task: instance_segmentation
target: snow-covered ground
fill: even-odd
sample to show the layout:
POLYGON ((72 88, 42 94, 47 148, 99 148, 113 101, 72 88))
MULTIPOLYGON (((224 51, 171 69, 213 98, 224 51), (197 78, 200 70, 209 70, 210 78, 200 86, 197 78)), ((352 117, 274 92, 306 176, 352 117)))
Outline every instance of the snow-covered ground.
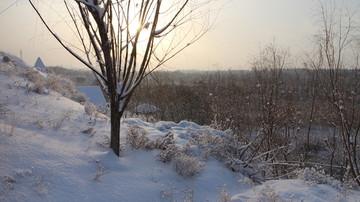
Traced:
POLYGON ((359 190, 343 189, 338 184, 328 183, 320 184, 300 178, 291 180, 278 180, 266 182, 260 185, 252 183, 250 179, 239 173, 232 172, 222 163, 212 158, 205 159, 199 158, 200 149, 189 140, 205 132, 215 135, 226 135, 226 133, 185 121, 179 123, 165 122, 149 123, 136 119, 126 119, 122 121, 121 136, 123 144, 129 131, 134 127, 142 131, 151 140, 172 134, 176 145, 190 145, 191 152, 204 164, 200 172, 191 177, 182 177, 175 171, 173 162, 165 163, 159 160, 159 154, 163 150, 153 149, 132 149, 125 145, 119 158, 108 149, 110 124, 107 116, 92 112, 83 105, 64 97, 60 94, 50 90, 40 94, 30 89, 34 85, 20 73, 9 73, 8 68, 15 68, 13 63, 3 63, 0 56, 0 201, 155 201, 225 201, 230 198, 236 201, 360 201, 360 194, 359 190))

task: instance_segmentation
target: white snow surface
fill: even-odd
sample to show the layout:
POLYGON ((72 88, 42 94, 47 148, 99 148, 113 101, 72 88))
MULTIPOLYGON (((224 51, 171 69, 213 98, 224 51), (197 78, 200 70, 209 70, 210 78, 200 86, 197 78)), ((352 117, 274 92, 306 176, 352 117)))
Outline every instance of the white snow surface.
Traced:
MULTIPOLYGON (((267 194, 273 194, 280 199, 287 201, 360 201, 360 192, 355 190, 348 190, 345 196, 343 191, 326 184, 318 185, 310 184, 299 179, 269 181, 261 185, 254 185, 250 180, 239 173, 235 173, 226 168, 223 163, 213 159, 207 160, 203 170, 196 176, 189 178, 180 177, 174 170, 172 163, 164 163, 158 160, 156 156, 160 151, 156 150, 137 150, 125 149, 118 158, 108 147, 110 125, 108 116, 102 115, 92 116, 85 113, 84 106, 66 98, 59 94, 51 91, 47 94, 38 94, 27 90, 28 80, 18 74, 0 73, 0 201, 135 201, 219 201, 219 187, 224 186, 234 201, 267 201, 260 198, 267 194), (93 127, 93 132, 89 133, 83 132, 93 127)), ((202 133, 206 130, 210 131, 215 135, 225 135, 225 133, 213 129, 207 126, 200 126, 194 123, 185 121, 179 123, 167 122, 149 123, 136 119, 123 119, 121 129, 121 139, 124 140, 130 125, 134 125, 145 130, 150 139, 165 135, 171 130, 177 144, 187 144, 191 136, 202 133)))

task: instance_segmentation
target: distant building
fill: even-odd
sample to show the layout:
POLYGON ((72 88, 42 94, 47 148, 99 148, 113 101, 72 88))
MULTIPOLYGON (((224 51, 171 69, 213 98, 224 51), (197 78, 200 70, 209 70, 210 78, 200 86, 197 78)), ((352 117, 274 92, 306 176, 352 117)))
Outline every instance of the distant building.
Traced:
POLYGON ((47 69, 40 57, 38 57, 34 65, 34 67, 41 71, 46 71, 47 69))

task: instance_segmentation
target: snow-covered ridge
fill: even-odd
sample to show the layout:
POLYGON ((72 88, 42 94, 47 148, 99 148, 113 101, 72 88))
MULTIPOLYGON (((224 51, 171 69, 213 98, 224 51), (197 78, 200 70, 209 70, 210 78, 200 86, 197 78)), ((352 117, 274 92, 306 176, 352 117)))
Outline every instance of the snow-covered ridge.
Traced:
POLYGON ((8 63, 9 63, 14 66, 24 68, 29 68, 27 64, 24 61, 17 57, 13 55, 6 53, 2 51, 0 51, 0 64, 3 63, 4 63, 9 59, 8 63))
POLYGON ((213 157, 214 140, 223 140, 232 136, 231 131, 219 131, 207 126, 200 126, 192 122, 184 121, 179 123, 167 122, 148 123, 138 119, 131 118, 122 120, 121 136, 122 150, 120 159, 108 149, 110 125, 108 117, 97 112, 90 106, 76 102, 45 86, 45 92, 38 92, 32 88, 35 84, 26 76, 27 71, 22 71, 18 68, 31 68, 27 66, 21 66, 21 61, 12 57, 13 63, 2 63, 0 59, 0 201, 225 201, 230 199, 237 201, 359 201, 360 195, 359 191, 344 188, 315 171, 309 169, 302 171, 297 179, 268 181, 260 185, 241 173, 232 171, 222 162, 213 157), (191 172, 178 163, 185 158, 198 166, 191 172), (180 156, 169 151, 184 152, 180 156), (206 143, 202 138, 208 138, 206 143))

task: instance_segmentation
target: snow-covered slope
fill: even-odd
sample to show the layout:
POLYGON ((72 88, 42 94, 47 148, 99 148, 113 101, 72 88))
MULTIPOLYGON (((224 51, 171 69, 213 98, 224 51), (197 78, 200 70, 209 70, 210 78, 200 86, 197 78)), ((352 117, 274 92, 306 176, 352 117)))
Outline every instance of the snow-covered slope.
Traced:
MULTIPOLYGON (((5 68, 15 68, 13 65, 0 63, 0 139, 0 201, 158 201, 223 201, 231 195, 234 201, 267 201, 271 199, 291 201, 360 201, 360 192, 353 190, 346 190, 346 196, 344 191, 332 185, 308 183, 301 179, 270 181, 260 185, 256 185, 249 179, 239 173, 232 172, 220 162, 212 158, 198 160, 205 164, 201 171, 192 177, 182 177, 175 171, 173 162, 164 163, 159 160, 159 154, 163 151, 158 149, 136 150, 124 145, 120 158, 116 156, 108 149, 109 135, 109 118, 104 115, 95 113, 82 105, 50 90, 42 94, 37 93, 31 90, 32 83, 20 73, 9 73, 5 68)), ((125 142, 126 136, 133 127, 144 132, 145 136, 151 140, 172 135, 176 145, 190 145, 190 149, 196 157, 199 147, 188 142, 194 137, 205 132, 215 135, 227 135, 206 126, 199 126, 190 122, 173 123, 169 122, 148 123, 137 119, 124 119, 122 124, 121 132, 122 142, 125 142)))

